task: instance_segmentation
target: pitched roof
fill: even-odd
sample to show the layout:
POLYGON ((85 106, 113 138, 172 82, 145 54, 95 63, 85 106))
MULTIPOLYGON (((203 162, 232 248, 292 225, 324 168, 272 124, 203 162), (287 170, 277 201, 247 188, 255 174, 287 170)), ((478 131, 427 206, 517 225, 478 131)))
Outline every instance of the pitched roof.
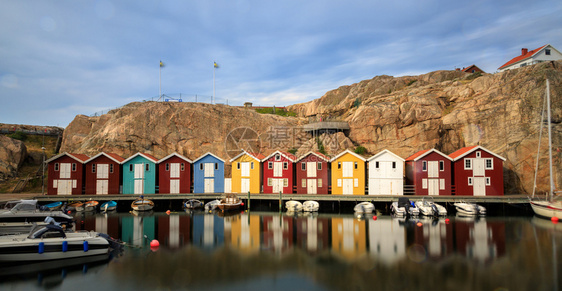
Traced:
POLYGON ((407 158, 406 157, 406 161, 417 161, 422 158, 428 155, 433 152, 434 152, 452 161, 452 158, 451 158, 443 153, 434 148, 432 149, 426 150, 422 150, 407 158))
POLYGON ((326 160, 324 161, 328 162, 331 160, 328 157, 323 154, 322 153, 309 151, 309 152, 303 155, 296 160, 296 162, 298 162, 303 159, 312 154, 320 158, 321 159, 326 160))
POLYGON ((192 162, 195 163, 201 159, 209 155, 213 156, 215 158, 224 163, 225 161, 217 156, 209 152, 208 152, 204 154, 199 157, 192 162))
POLYGON ((248 152, 244 150, 242 150, 242 152, 230 160, 230 162, 232 162, 240 157, 244 155, 248 155, 254 159, 255 159, 260 162, 265 159, 265 156, 259 153, 254 153, 248 152))
POLYGON ((103 155, 114 161, 119 164, 121 164, 125 159, 122 157, 114 153, 111 153, 101 152, 96 155, 90 158, 83 163, 88 163, 103 155))
POLYGON ((143 157, 156 163, 158 162, 158 159, 151 155, 146 153, 137 152, 137 153, 124 160, 122 163, 123 164, 129 161, 135 157, 139 155, 143 157))
POLYGON ((506 160, 504 157, 500 156, 485 148, 481 146, 477 145, 475 146, 465 147, 458 150, 454 152, 449 155, 453 160, 454 161, 456 161, 473 152, 479 149, 487 152, 500 159, 504 161, 506 160))
POLYGON ((292 154, 287 152, 277 150, 268 156, 261 160, 266 160, 272 157, 277 154, 279 154, 283 156, 292 162, 295 162, 297 157, 292 154))
POLYGON ((47 163, 48 163, 57 159, 65 155, 70 157, 81 163, 83 163, 89 159, 89 156, 82 154, 71 153, 63 152, 45 161, 47 163))
POLYGON ((336 160, 345 154, 348 153, 364 161, 366 161, 366 159, 358 154, 353 152, 348 149, 344 151, 337 155, 329 161, 332 162, 336 160))
POLYGON ((167 156, 159 160, 158 163, 161 163, 166 160, 174 156, 176 156, 190 163, 192 163, 192 161, 186 157, 177 153, 178 152, 173 152, 175 153, 170 154, 167 156))
POLYGON ((473 64, 473 65, 467 67, 461 70, 464 72, 468 72, 473 68, 474 68, 480 71, 484 71, 480 69, 480 68, 473 64))
POLYGON ((385 153, 389 153, 390 155, 394 156, 398 159, 402 161, 404 161, 405 160, 401 157, 386 149, 384 149, 384 150, 378 153, 367 159, 367 161, 369 161, 373 160, 382 155, 385 153))
POLYGON ((520 55, 512 59, 500 67, 498 68, 500 69, 521 61, 531 57, 542 49, 546 47, 548 45, 544 45, 544 46, 537 48, 538 49, 528 51, 526 54, 522 55, 520 55))

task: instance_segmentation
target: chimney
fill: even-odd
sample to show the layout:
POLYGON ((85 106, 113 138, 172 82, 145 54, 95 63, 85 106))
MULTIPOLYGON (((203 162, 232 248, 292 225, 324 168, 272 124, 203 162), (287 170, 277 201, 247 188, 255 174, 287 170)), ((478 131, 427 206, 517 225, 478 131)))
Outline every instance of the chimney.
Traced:
POLYGON ((522 55, 526 55, 528 53, 528 49, 527 48, 523 48, 521 49, 522 55))

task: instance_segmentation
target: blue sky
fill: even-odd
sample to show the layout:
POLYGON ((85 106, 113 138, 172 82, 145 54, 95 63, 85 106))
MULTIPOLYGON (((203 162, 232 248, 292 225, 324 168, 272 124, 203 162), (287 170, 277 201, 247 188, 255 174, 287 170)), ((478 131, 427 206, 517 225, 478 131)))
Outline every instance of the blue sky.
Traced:
POLYGON ((327 0, 271 1, 267 0, 143 1, 34 0, 22 1, 0 0, 0 123, 67 126, 78 113, 88 115, 135 101, 157 99, 159 94, 159 61, 166 63, 161 72, 162 94, 191 101, 210 102, 213 94, 213 61, 221 67, 215 71, 216 102, 240 105, 247 101, 260 105, 290 105, 318 98, 330 90, 384 74, 393 76, 418 75, 437 70, 450 70, 475 64, 490 74, 510 59, 518 55, 523 47, 534 49, 548 43, 562 50, 562 1, 502 1, 451 1, 413 0, 381 1, 327 0))

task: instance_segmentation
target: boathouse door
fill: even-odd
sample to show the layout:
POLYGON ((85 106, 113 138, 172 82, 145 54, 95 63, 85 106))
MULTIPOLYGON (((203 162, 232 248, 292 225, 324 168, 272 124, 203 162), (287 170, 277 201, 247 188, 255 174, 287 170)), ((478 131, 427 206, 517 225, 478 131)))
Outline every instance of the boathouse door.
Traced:
POLYGON ((307 179, 307 193, 310 194, 317 194, 317 179, 307 179))
POLYGON ((272 181, 272 193, 279 193, 279 192, 283 193, 284 179, 277 179, 273 178, 272 181))
POLYGON ((204 179, 204 193, 214 193, 214 179, 204 179))
MULTIPOLYGON (((204 166, 204 177, 214 177, 214 163, 205 163, 204 166)), ((211 193, 210 191, 209 193, 211 193)))
POLYGON ((143 194, 144 192, 144 164, 134 164, 134 194, 143 194))
POLYGON ((439 185, 440 187, 439 179, 428 179, 428 195, 439 195, 439 185))
POLYGON ((178 179, 171 179, 170 182, 170 194, 179 194, 180 192, 180 180, 178 179))
POLYGON ((312 178, 318 177, 317 176, 317 167, 316 162, 307 162, 306 166, 307 168, 307 177, 312 178))
POLYGON ((241 165, 241 177, 249 177, 250 175, 250 163, 248 162, 242 162, 241 165))
POLYGON ((108 180, 97 180, 96 183, 96 194, 108 194, 108 180))
MULTIPOLYGON (((353 189, 354 179, 342 179, 342 194, 347 195, 345 194, 350 195, 354 194, 353 189)), ((345 166, 345 161, 344 164, 345 166)), ((351 161, 350 163, 352 163, 351 161)))
POLYGON ((241 193, 246 193, 250 191, 250 179, 248 178, 242 178, 241 181, 241 193))
POLYGON ((57 185, 57 194, 60 195, 68 195, 72 194, 72 192, 73 180, 58 180, 57 185))
POLYGON ((473 195, 476 196, 485 196, 485 185, 486 177, 473 177, 473 195))

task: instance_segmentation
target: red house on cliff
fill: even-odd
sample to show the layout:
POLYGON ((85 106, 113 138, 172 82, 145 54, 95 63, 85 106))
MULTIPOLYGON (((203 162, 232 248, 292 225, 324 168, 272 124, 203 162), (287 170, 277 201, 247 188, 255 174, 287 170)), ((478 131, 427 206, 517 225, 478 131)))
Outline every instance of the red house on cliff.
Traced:
POLYGON ((177 153, 173 153, 158 161, 159 193, 164 194, 168 194, 191 193, 191 171, 192 161, 185 157, 177 153))
POLYGON ((456 190, 454 195, 461 196, 504 196, 503 167, 504 158, 496 154, 481 146, 471 146, 462 148, 449 155, 453 160, 453 180, 456 190))
POLYGON ((289 153, 280 151, 276 151, 264 159, 263 160, 263 193, 293 193, 293 165, 297 157, 289 153))
POLYGON ((109 194, 120 194, 121 174, 121 163, 126 159, 114 153, 108 153, 102 152, 85 161, 85 194, 94 194, 98 195, 109 194))
POLYGON ((415 186, 415 195, 451 195, 452 175, 452 159, 448 156, 435 149, 429 150, 422 150, 407 158, 405 162, 406 166, 406 184, 415 186))
POLYGON ((321 153, 313 152, 308 152, 297 160, 295 164, 296 180, 296 193, 301 194, 328 194, 329 178, 329 159, 321 153))
POLYGON ((48 165, 48 178, 47 195, 82 195, 84 177, 83 166, 84 162, 89 159, 89 156, 82 154, 64 153, 57 155, 46 161, 48 165))

